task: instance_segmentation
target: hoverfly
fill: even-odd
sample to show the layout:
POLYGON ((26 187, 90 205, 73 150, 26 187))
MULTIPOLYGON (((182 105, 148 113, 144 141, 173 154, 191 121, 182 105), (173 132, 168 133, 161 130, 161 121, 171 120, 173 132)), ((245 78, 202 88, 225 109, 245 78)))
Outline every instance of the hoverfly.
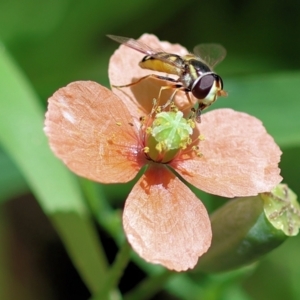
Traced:
POLYGON ((169 105, 174 97, 177 91, 181 90, 185 92, 190 103, 192 102, 189 96, 190 91, 198 101, 198 106, 196 114, 196 120, 200 122, 200 116, 202 111, 216 101, 218 96, 227 96, 227 92, 223 90, 223 82, 221 77, 212 70, 217 64, 223 60, 226 55, 226 51, 224 47, 219 44, 199 44, 194 49, 194 54, 190 53, 182 56, 175 54, 155 50, 143 43, 134 39, 130 38, 112 35, 106 35, 111 39, 146 55, 139 63, 139 67, 151 70, 179 76, 177 80, 166 76, 162 76, 151 74, 145 76, 134 82, 125 85, 113 87, 122 88, 132 86, 149 77, 153 77, 173 83, 165 87, 162 87, 158 97, 163 89, 174 88, 175 90, 170 99, 165 106, 169 105))

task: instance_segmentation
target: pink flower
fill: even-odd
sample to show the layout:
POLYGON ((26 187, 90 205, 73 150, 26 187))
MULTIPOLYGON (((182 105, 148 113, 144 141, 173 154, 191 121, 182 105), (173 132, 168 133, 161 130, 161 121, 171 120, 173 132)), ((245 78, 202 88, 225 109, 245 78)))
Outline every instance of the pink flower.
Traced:
MULTIPOLYGON (((220 109, 203 114, 201 124, 196 124, 189 139, 184 140, 183 145, 171 152, 167 150, 160 152, 153 146, 152 139, 155 123, 149 114, 153 106, 153 98, 157 97, 162 81, 147 79, 129 88, 111 91, 95 82, 85 81, 74 82, 56 92, 49 100, 48 111, 46 115, 45 131, 49 139, 51 149, 72 171, 79 175, 101 183, 123 183, 132 180, 143 166, 147 165, 147 169, 135 185, 126 200, 123 215, 123 224, 125 233, 129 242, 137 253, 148 262, 161 264, 166 267, 178 271, 186 270, 195 266, 199 257, 207 251, 211 242, 211 229, 209 217, 203 204, 183 182, 175 175, 178 174, 189 183, 206 192, 226 197, 247 196, 269 191, 282 180, 278 166, 281 152, 271 136, 266 131, 261 122, 252 116, 229 109, 220 109), (200 132, 204 135, 205 140, 197 139, 200 132), (145 117, 145 121, 140 121, 141 116, 145 117)), ((151 72, 138 68, 138 63, 142 55, 122 45, 114 54, 110 61, 109 72, 111 83, 115 85, 127 84, 151 72)), ((167 43, 160 43, 154 36, 144 35, 141 40, 152 47, 160 48, 168 52, 183 54, 186 50, 180 46, 167 43)), ((187 113, 190 109, 190 104, 182 92, 176 98, 176 105, 187 113)), ((166 100, 172 91, 166 90, 163 94, 166 100)), ((191 124, 183 118, 184 126, 191 124)))

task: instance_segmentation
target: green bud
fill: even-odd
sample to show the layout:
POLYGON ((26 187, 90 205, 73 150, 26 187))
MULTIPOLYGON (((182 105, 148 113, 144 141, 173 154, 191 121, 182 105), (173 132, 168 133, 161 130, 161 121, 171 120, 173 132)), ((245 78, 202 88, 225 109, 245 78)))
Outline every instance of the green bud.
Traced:
POLYGON ((212 214, 211 218, 213 237, 211 247, 206 254, 200 258, 197 267, 193 270, 203 272, 214 272, 227 271, 233 269, 252 263, 277 247, 286 240, 288 236, 295 235, 298 231, 300 224, 299 215, 300 211, 296 196, 286 185, 281 184, 269 193, 265 193, 254 197, 237 198, 228 202, 212 214), (269 219, 275 220, 272 224, 269 219))
POLYGON ((290 190, 286 184, 280 184, 269 193, 260 194, 264 202, 264 210, 267 218, 272 225, 277 229, 281 230, 288 236, 294 236, 298 234, 300 225, 300 207, 297 201, 297 195, 290 190))

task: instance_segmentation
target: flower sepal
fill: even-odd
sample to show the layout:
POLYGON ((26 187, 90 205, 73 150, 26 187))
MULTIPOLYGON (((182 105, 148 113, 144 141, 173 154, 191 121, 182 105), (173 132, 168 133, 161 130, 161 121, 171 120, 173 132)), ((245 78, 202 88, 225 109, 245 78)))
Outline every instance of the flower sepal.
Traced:
POLYGON ((237 198, 227 203, 217 210, 211 216, 212 230, 213 234, 212 245, 208 252, 202 256, 193 272, 203 272, 212 273, 232 270, 256 261, 266 254, 278 247, 281 244, 290 236, 297 234, 300 226, 300 208, 298 203, 295 198, 296 196, 286 185, 280 184, 269 193, 264 193, 253 197, 237 198), (275 209, 270 213, 271 206, 275 209), (276 223, 276 228, 272 224, 276 223))

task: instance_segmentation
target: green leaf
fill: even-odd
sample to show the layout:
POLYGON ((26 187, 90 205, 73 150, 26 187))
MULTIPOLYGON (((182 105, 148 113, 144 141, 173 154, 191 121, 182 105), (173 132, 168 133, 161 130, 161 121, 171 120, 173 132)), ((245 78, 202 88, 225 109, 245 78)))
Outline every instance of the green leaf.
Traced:
POLYGON ((51 218, 63 241, 72 259, 83 279, 92 292, 97 291, 99 278, 104 275, 105 263, 97 238, 95 230, 91 222, 77 182, 74 177, 53 155, 50 150, 45 136, 43 132, 43 124, 44 114, 39 104, 37 97, 24 77, 15 65, 8 53, 2 48, 0 52, 0 97, 1 101, 0 116, 0 142, 3 148, 17 165, 45 213, 51 218))
POLYGON ((13 163, 10 158, 1 151, 0 152, 0 203, 7 200, 18 196, 27 193, 29 190, 28 186, 25 180, 18 169, 13 163))

